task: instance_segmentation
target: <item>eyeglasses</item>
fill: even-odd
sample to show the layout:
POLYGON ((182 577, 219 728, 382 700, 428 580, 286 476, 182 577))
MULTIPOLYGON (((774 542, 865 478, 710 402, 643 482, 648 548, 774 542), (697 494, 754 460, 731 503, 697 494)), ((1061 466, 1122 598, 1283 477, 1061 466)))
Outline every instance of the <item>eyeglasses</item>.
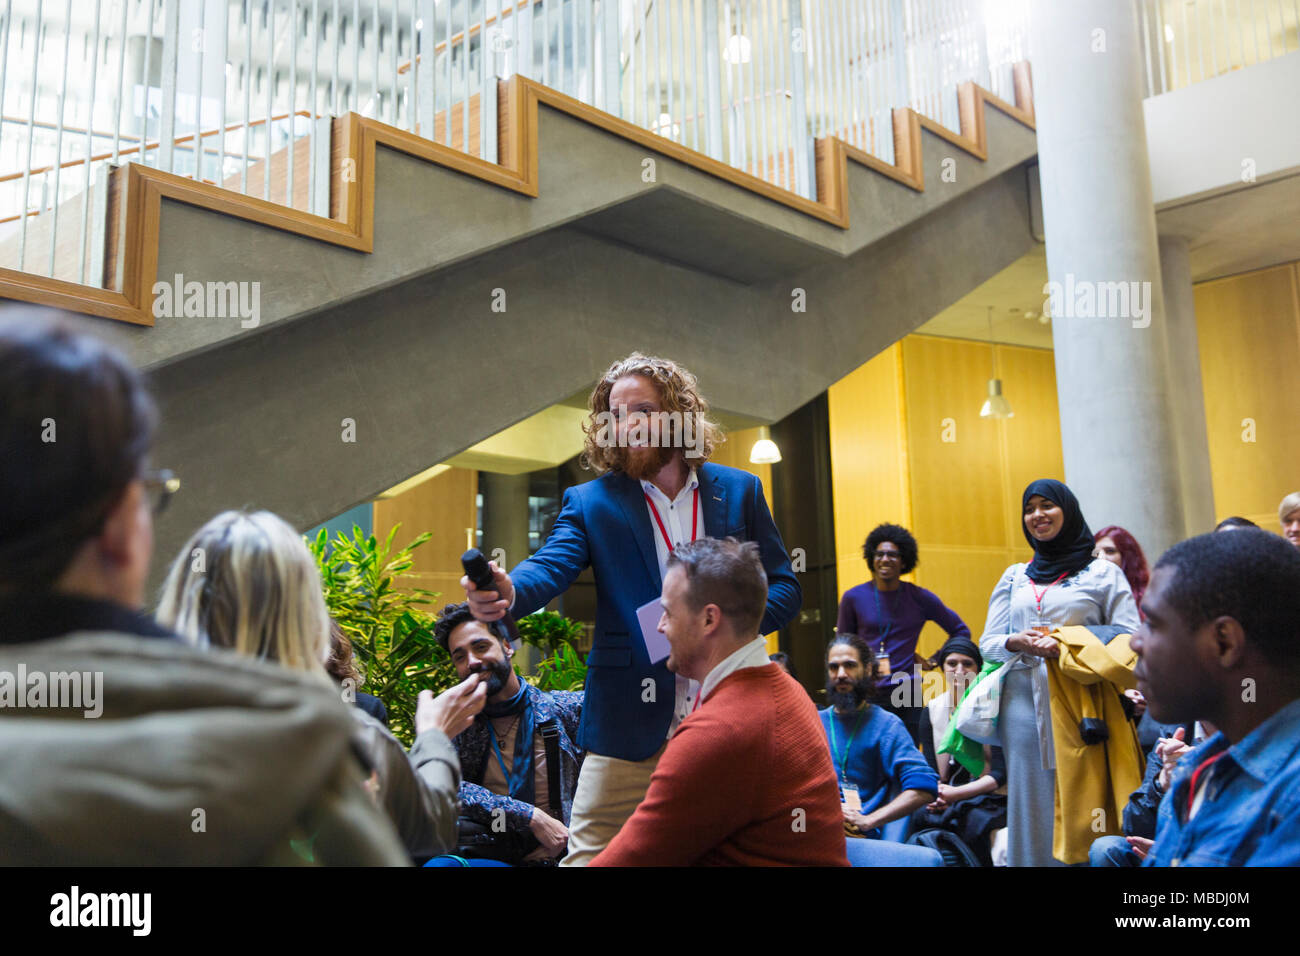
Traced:
POLYGON ((874 558, 878 560, 889 558, 897 559, 901 559, 901 553, 897 551, 890 551, 878 550, 873 553, 874 558))
POLYGON ((146 471, 141 477, 150 505, 153 515, 157 516, 162 514, 172 496, 178 492, 181 486, 181 480, 169 469, 146 471))

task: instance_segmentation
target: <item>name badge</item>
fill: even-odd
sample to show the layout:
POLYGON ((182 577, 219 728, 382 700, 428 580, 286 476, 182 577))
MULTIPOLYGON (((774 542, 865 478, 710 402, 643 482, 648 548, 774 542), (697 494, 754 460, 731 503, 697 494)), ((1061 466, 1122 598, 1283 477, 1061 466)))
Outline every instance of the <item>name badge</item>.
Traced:
POLYGON ((859 789, 856 785, 845 783, 841 785, 841 799, 843 807, 852 812, 861 812, 861 801, 859 789))
POLYGON ((891 670, 889 654, 882 652, 876 655, 877 668, 876 673, 878 677, 885 677, 890 676, 891 670))

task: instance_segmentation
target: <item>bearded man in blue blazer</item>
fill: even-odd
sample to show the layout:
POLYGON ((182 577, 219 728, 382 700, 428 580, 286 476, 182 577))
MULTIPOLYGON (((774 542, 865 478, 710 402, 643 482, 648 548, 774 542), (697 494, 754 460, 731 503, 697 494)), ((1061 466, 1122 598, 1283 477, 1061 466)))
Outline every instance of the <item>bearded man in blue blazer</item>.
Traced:
POLYGON ((668 738, 695 703, 699 685, 669 671, 664 660, 651 664, 636 610, 659 597, 669 552, 677 545, 702 537, 729 537, 757 542, 770 588, 761 634, 784 627, 801 607, 801 591, 756 475, 707 462, 721 436, 690 372, 670 360, 635 353, 611 366, 590 395, 584 461, 601 477, 566 490, 561 511, 543 547, 507 574, 494 567, 495 590, 478 591, 467 578, 462 579, 474 615, 485 622, 533 613, 564 592, 585 568, 592 567, 597 591, 596 622, 578 744, 587 752, 573 802, 566 865, 585 865, 608 844, 640 802, 668 738))

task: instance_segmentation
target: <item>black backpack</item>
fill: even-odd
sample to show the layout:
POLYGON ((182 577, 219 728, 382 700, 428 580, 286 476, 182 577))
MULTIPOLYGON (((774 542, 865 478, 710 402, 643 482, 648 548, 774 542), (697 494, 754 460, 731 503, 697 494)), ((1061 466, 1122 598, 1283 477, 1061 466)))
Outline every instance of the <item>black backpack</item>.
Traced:
POLYGON ((954 833, 945 829, 931 828, 914 833, 905 841, 909 845, 921 846, 932 849, 940 853, 945 867, 982 867, 982 862, 964 841, 954 833))
MULTIPOLYGON (((486 859, 499 861, 513 866, 524 865, 523 858, 541 845, 530 831, 495 833, 490 827, 461 816, 458 821, 458 831, 456 855, 469 859, 486 859)), ((549 796, 551 806, 558 812, 561 805, 561 779, 562 769, 559 745, 559 731, 555 718, 538 723, 537 729, 542 735, 546 753, 549 796)), ((555 860, 530 861, 530 865, 546 866, 555 864, 555 860)))

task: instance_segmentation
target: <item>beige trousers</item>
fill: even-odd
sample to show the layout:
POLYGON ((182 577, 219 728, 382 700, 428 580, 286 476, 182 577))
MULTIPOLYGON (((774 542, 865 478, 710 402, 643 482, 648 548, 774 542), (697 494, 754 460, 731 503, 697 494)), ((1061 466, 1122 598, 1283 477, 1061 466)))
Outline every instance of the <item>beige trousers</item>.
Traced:
POLYGON ((610 842, 633 813, 645 795, 653 772, 664 751, 662 746, 655 754, 643 761, 635 762, 589 753, 585 757, 581 768, 572 806, 569 830, 568 852, 560 866, 586 866, 610 842))

